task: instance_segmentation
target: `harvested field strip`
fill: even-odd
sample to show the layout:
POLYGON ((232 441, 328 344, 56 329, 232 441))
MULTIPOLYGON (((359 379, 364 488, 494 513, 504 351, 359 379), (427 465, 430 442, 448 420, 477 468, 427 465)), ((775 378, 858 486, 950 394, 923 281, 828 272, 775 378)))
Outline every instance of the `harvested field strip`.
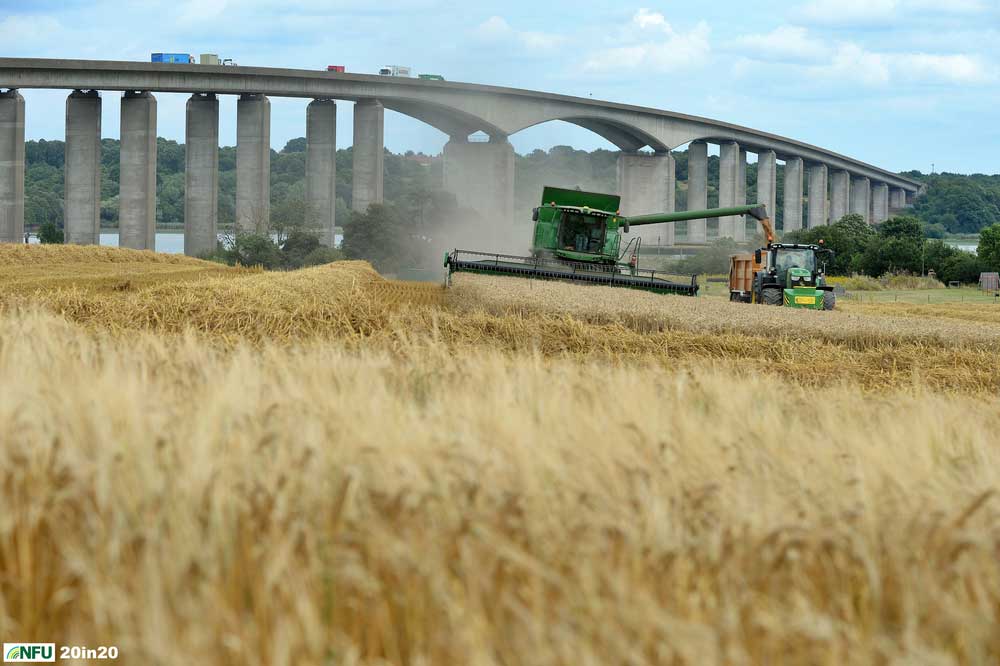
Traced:
POLYGON ((848 303, 843 309, 852 313, 871 315, 886 315, 896 317, 909 317, 951 319, 969 322, 976 322, 1000 325, 1000 303, 954 303, 925 305, 921 304, 890 303, 882 304, 866 304, 848 303))
POLYGON ((346 352, 333 345, 238 347, 224 352, 198 338, 135 333, 127 339, 91 332, 48 314, 21 312, 0 316, 0 538, 0 634, 120 645, 127 663, 188 663, 291 664, 665 664, 994 663, 1000 654, 1000 526, 999 414, 972 398, 892 391, 874 397, 847 386, 823 392, 751 372, 739 377, 694 365, 683 372, 457 349, 443 343, 385 351, 346 352))
POLYGON ((0 280, 5 294, 31 294, 41 291, 64 289, 80 289, 92 292, 129 291, 172 282, 196 280, 208 277, 236 277, 257 272, 249 269, 238 269, 216 264, 208 264, 204 266, 187 264, 158 264, 111 262, 90 265, 74 264, 16 267, 0 266, 0 280))
POLYGON ((219 266, 210 262, 183 255, 159 253, 153 251, 90 245, 42 245, 4 244, 0 247, 0 267, 42 265, 113 263, 156 264, 180 264, 192 266, 219 266))
POLYGON ((79 289, 91 292, 129 291, 172 282, 194 280, 210 277, 234 277, 261 272, 256 269, 232 267, 179 255, 167 255, 153 252, 95 246, 61 245, 18 245, 2 244, 0 248, 0 283, 4 297, 65 289, 79 289))
POLYGON ((447 303, 451 308, 462 311, 484 310, 497 315, 567 315, 594 324, 618 323, 641 332, 676 330, 802 338, 826 341, 862 349, 888 344, 915 343, 943 346, 975 345, 980 348, 1000 351, 1000 328, 983 327, 974 322, 948 321, 938 318, 894 317, 882 315, 862 315, 852 312, 829 312, 773 307, 750 307, 717 299, 673 297, 606 287, 583 287, 566 283, 466 274, 457 274, 447 294, 447 303))

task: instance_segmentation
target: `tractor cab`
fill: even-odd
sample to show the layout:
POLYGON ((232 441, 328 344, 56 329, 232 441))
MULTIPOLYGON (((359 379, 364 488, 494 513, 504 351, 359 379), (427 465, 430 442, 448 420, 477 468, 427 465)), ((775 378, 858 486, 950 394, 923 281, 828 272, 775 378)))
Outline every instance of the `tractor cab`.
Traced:
POLYGON ((765 266, 767 270, 774 273, 779 283, 788 285, 792 277, 795 282, 800 282, 807 276, 814 282, 817 275, 822 273, 822 269, 817 270, 817 253, 830 251, 813 245, 804 245, 772 244, 768 250, 765 266))

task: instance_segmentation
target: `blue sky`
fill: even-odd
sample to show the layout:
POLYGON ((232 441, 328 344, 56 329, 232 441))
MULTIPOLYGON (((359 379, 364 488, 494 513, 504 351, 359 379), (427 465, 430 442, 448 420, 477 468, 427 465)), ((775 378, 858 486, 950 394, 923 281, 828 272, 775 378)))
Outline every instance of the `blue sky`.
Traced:
MULTIPOLYGON (((245 65, 324 69, 327 64, 345 64, 349 71, 374 73, 382 64, 410 64, 416 71, 440 73, 450 80, 522 87, 651 106, 738 123, 813 143, 887 168, 971 172, 1000 173, 1000 2, 996 0, 787 0, 783 2, 678 1, 660 2, 506 2, 456 3, 427 0, 384 0, 364 3, 341 0, 181 0, 128 3, 103 1, 0 0, 0 56, 147 60, 151 51, 214 52, 245 65)), ((601 138, 575 126, 554 121, 510 137, 519 152, 565 143, 583 149, 611 146, 601 138)), ((63 138, 64 91, 26 91, 28 138, 63 138)), ((448 137, 422 123, 390 112, 386 120, 386 146, 438 153, 448 137)), ((275 149, 304 132, 305 100, 272 99, 272 142, 275 149)), ((160 135, 183 141, 185 95, 158 94, 160 135)), ((235 98, 222 98, 220 131, 223 144, 235 143, 235 98)), ((104 136, 118 137, 118 93, 104 93, 104 136)), ((344 147, 351 142, 351 104, 343 101, 339 108, 338 144, 344 147)))

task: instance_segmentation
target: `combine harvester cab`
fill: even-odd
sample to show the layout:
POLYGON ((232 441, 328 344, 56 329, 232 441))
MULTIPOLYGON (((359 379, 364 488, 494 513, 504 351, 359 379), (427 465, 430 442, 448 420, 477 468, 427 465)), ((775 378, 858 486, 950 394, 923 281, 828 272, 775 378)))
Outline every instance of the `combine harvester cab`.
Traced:
POLYGON ((632 238, 623 249, 621 234, 636 226, 731 215, 753 214, 757 207, 747 206, 732 208, 646 215, 628 217, 620 214, 620 196, 545 186, 542 197, 542 204, 533 211, 534 229, 531 256, 518 256, 458 249, 446 254, 444 264, 450 275, 456 272, 469 272, 566 281, 638 289, 656 293, 695 296, 699 289, 696 275, 686 279, 639 267, 638 260, 641 238, 632 238))
POLYGON ((833 251, 818 245, 774 243, 774 228, 765 214, 760 220, 767 240, 767 245, 751 254, 735 255, 731 257, 729 282, 730 286, 730 301, 821 310, 832 310, 835 306, 835 297, 832 287, 826 284, 825 273, 819 259, 825 255, 833 256, 833 251))

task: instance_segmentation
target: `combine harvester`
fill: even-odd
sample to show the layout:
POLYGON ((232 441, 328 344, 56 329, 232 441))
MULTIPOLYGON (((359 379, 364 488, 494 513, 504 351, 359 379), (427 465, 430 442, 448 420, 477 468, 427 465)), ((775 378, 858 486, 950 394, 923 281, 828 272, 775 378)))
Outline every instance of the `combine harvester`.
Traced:
POLYGON ((638 268, 638 258, 642 238, 631 238, 625 248, 621 248, 622 232, 628 233, 631 227, 689 220, 749 214, 759 220, 766 219, 766 209, 760 205, 632 216, 619 215, 620 196, 549 187, 544 187, 541 206, 533 210, 534 232, 531 256, 517 256, 456 249, 445 255, 444 266, 449 269, 448 277, 457 272, 469 272, 555 280, 638 289, 663 294, 698 295, 697 276, 691 276, 688 282, 673 281, 665 274, 638 268), (621 261, 628 254, 629 261, 621 261))

